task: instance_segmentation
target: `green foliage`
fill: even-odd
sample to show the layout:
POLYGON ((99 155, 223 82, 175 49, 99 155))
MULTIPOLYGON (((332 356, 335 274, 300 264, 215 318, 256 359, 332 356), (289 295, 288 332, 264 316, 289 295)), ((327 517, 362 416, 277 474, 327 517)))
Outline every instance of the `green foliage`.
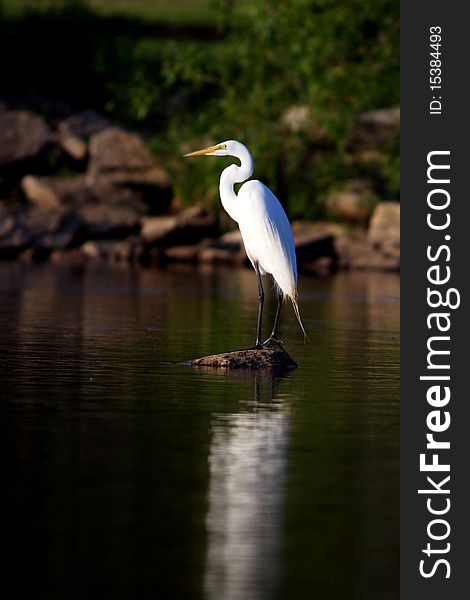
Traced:
MULTIPOLYGON (((253 152, 256 163, 256 175, 266 181, 286 204, 292 217, 316 217, 321 215, 323 198, 346 179, 364 176, 373 181, 379 193, 389 196, 398 194, 398 145, 390 142, 373 164, 359 165, 352 158, 351 137, 360 112, 399 104, 398 5, 390 0, 354 0, 347 2, 332 0, 291 0, 280 3, 259 0, 229 4, 224 21, 231 24, 224 44, 188 48, 182 62, 166 63, 165 75, 181 93, 181 107, 170 119, 168 139, 189 141, 194 139, 193 147, 234 137, 245 142, 253 152), (285 114, 293 107, 307 107, 306 119, 297 127, 288 127, 285 114)), ((214 199, 214 182, 221 167, 219 160, 211 159, 217 165, 196 166, 201 181, 214 199)), ((195 178, 181 185, 182 196, 191 197, 195 178)), ((173 165, 178 181, 184 181, 184 167, 178 166, 173 165)))
MULTIPOLYGON (((344 179, 365 176, 375 182, 379 193, 389 196, 398 194, 398 145, 392 143, 381 149, 381 157, 372 165, 360 166, 348 156, 354 151, 349 142, 360 112, 399 104, 398 4, 390 0, 351 0, 347 2, 335 0, 291 0, 276 4, 266 0, 236 2, 228 6, 224 21, 230 24, 229 36, 223 45, 190 54, 184 60, 185 77, 175 77, 184 84, 183 89, 205 88, 202 105, 191 93, 185 108, 173 120, 176 131, 185 131, 182 139, 191 140, 199 130, 201 142, 236 138, 245 142, 254 154, 258 176, 266 181, 287 205, 293 217, 315 217, 321 215, 323 198, 344 179), (291 107, 307 107, 306 117, 297 128, 286 126, 286 115, 291 107), (181 127, 189 116, 188 129, 181 127)), ((204 166, 203 175, 213 176, 212 169, 204 166)))
MULTIPOLYGON (((328 193, 350 178, 367 178, 381 195, 394 198, 399 192, 398 135, 378 144, 375 160, 364 163, 357 159, 355 133, 359 113, 399 104, 399 4, 394 0, 286 0, 277 3, 267 0, 196 0, 207 8, 213 2, 212 30, 193 29, 193 36, 175 28, 172 35, 155 34, 146 19, 133 16, 125 21, 122 8, 109 27, 103 27, 102 14, 106 14, 107 0, 84 2, 58 0, 53 9, 34 11, 13 22, 0 23, 0 52, 19 44, 16 66, 7 68, 6 82, 29 81, 39 89, 78 106, 93 106, 130 125, 154 133, 150 144, 172 173, 178 193, 186 202, 205 201, 218 206, 217 185, 222 159, 181 160, 181 153, 226 139, 238 139, 247 144, 255 158, 256 176, 265 181, 287 206, 291 217, 317 217, 322 215, 322 203, 328 193), (20 39, 29 41, 27 51, 20 39)), ((139 0, 140 16, 145 15, 145 0, 139 0)), ((184 3, 179 2, 178 15, 184 20, 184 3)), ((186 17, 194 24, 193 11, 186 17)), ((194 0, 185 2, 194 9, 194 0)))

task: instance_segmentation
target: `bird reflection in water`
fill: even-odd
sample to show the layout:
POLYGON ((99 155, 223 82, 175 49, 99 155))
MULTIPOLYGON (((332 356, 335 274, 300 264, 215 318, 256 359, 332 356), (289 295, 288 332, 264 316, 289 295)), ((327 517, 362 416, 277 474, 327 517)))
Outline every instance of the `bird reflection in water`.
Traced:
POLYGON ((254 374, 255 399, 246 411, 234 414, 213 414, 211 423, 212 435, 209 458, 210 475, 208 512, 206 521, 208 540, 205 580, 206 595, 210 600, 224 598, 224 600, 274 598, 279 588, 279 578, 280 546, 287 465, 288 440, 290 425, 289 411, 286 405, 274 397, 275 380, 271 375, 254 374))

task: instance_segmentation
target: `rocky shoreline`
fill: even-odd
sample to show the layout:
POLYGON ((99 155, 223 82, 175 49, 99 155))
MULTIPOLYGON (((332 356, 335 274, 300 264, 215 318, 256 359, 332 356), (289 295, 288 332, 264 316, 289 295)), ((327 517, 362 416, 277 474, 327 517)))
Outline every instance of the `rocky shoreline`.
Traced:
MULTIPOLYGON (((238 266, 248 264, 238 229, 221 234, 216 215, 198 206, 182 210, 174 196, 170 178, 136 133, 128 131, 91 111, 74 112, 46 121, 35 111, 23 108, 13 108, 0 103, 0 259, 31 261, 104 261, 149 264, 184 263, 225 264, 238 266)), ((376 269, 398 271, 400 263, 399 222, 400 211, 398 202, 364 202, 367 192, 360 182, 351 182, 348 187, 328 200, 327 209, 339 222, 293 222, 293 228, 300 270, 327 273, 342 269, 376 269)))

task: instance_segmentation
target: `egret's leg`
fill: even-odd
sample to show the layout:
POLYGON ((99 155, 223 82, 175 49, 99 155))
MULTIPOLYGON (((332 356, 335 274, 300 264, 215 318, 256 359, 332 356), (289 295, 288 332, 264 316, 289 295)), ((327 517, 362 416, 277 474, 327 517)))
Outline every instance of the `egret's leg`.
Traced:
POLYGON ((274 339, 276 336, 277 328, 279 320, 280 313, 283 301, 283 292, 279 290, 278 295, 278 302, 274 320, 273 327, 270 337, 274 339))
POLYGON ((258 311, 257 323, 256 342, 255 344, 256 348, 262 348, 261 339, 262 315, 263 311, 264 297, 264 293, 261 276, 259 269, 258 263, 255 261, 254 266, 257 277, 258 289, 258 298, 259 302, 258 311))
POLYGON ((279 318, 283 300, 283 293, 280 289, 278 292, 278 302, 274 320, 273 327, 269 338, 263 343, 263 347, 271 342, 274 342, 278 344, 282 343, 282 341, 276 338, 277 326, 278 326, 279 318))

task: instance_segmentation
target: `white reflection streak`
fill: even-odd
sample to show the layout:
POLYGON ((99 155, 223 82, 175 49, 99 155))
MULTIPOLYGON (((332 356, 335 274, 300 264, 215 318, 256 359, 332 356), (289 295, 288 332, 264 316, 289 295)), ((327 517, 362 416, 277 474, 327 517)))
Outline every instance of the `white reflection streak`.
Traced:
POLYGON ((260 409, 260 412, 230 415, 214 415, 213 434, 209 459, 210 471, 209 506, 207 517, 208 547, 205 582, 206 597, 212 600, 257 600, 261 598, 273 598, 273 592, 278 589, 280 540, 282 523, 282 513, 286 473, 289 418, 286 413, 260 409))

